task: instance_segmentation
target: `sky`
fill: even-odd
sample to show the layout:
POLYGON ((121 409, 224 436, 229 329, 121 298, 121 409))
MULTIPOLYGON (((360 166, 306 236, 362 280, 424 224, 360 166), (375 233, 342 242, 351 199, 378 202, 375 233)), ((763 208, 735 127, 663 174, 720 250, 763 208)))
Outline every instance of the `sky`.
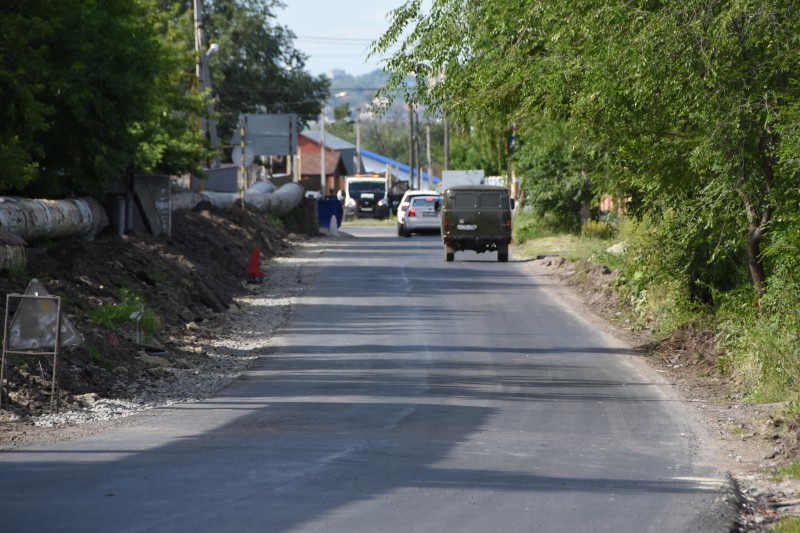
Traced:
POLYGON ((294 43, 295 47, 309 56, 306 65, 307 71, 314 75, 325 74, 334 69, 342 69, 348 74, 356 76, 368 73, 381 67, 379 58, 373 58, 367 61, 367 51, 372 41, 380 37, 389 27, 388 12, 404 4, 405 0, 348 0, 344 2, 337 2, 333 0, 283 0, 287 7, 276 9, 277 23, 291 29, 297 37, 294 43))

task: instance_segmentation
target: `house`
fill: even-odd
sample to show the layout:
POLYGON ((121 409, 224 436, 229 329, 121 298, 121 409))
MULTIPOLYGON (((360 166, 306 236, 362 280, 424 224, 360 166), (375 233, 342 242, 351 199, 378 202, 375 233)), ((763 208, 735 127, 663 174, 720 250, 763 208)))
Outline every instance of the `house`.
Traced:
MULTIPOLYGON (((331 190, 336 191, 344 189, 344 177, 359 174, 371 174, 390 175, 392 185, 401 182, 409 183, 409 169, 408 165, 362 148, 360 161, 357 160, 357 146, 329 133, 325 133, 325 174, 327 179, 324 187, 321 186, 320 157, 320 131, 307 130, 298 134, 299 160, 299 171, 301 183, 307 191, 319 191, 324 195, 329 194, 331 190)), ((422 172, 421 188, 435 189, 441 181, 435 176, 428 177, 427 172, 422 172)), ((418 177, 415 172, 415 183, 418 177)))
POLYGON ((321 159, 320 141, 321 135, 319 131, 306 130, 298 135, 299 158, 299 172, 301 185, 308 191, 319 191, 324 195, 343 189, 345 176, 358 174, 363 172, 363 167, 356 162, 356 146, 336 136, 325 133, 325 166, 326 184, 320 183, 322 174, 320 169, 321 159))

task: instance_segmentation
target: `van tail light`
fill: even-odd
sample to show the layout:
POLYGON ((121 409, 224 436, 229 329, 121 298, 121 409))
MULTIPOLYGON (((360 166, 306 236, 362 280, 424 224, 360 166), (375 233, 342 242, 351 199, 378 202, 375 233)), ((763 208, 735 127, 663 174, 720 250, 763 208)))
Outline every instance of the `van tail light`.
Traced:
POLYGON ((407 216, 410 217, 415 217, 416 215, 416 213, 415 208, 410 208, 408 211, 407 216))
POLYGON ((450 224, 448 219, 445 218, 443 223, 444 231, 445 233, 449 231, 450 224))
POLYGON ((507 230, 510 231, 512 230, 512 223, 511 219, 508 219, 504 221, 504 224, 507 230))

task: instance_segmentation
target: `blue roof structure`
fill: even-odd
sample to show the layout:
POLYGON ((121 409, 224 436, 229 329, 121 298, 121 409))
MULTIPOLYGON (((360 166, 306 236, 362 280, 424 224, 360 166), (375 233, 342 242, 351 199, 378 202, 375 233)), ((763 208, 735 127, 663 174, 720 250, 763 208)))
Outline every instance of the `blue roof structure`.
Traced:
MULTIPOLYGON (((362 160, 368 158, 384 165, 389 165, 392 169, 397 170, 398 178, 406 182, 411 173, 408 165, 371 151, 362 148, 361 151, 362 160), (399 176, 403 173, 404 177, 399 176)), ((439 177, 432 175, 432 186, 434 187, 438 185, 441 181, 439 177)), ((427 172, 422 171, 422 181, 425 182, 430 183, 427 172)), ((364 162, 365 167, 369 166, 364 162)))

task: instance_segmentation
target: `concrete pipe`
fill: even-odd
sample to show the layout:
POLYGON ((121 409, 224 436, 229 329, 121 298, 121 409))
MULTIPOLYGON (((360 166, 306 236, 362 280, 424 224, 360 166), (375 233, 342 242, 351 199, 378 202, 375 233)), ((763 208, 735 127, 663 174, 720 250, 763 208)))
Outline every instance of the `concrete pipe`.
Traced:
MULTIPOLYGON (((265 188, 257 184, 244 192, 244 204, 260 209, 266 209, 274 212, 280 216, 284 216, 301 203, 304 195, 304 188, 293 181, 282 186, 272 193, 261 192, 265 188)), ((172 198, 172 210, 191 209, 201 202, 206 201, 217 208, 227 208, 241 201, 242 197, 239 193, 205 192, 184 192, 174 194, 172 198)))
POLYGON ((44 238, 51 239, 78 236, 93 238, 97 233, 108 225, 108 218, 102 206, 95 200, 90 198, 57 200, 32 200, 13 197, 0 197, 0 231, 12 233, 28 241, 44 238))

